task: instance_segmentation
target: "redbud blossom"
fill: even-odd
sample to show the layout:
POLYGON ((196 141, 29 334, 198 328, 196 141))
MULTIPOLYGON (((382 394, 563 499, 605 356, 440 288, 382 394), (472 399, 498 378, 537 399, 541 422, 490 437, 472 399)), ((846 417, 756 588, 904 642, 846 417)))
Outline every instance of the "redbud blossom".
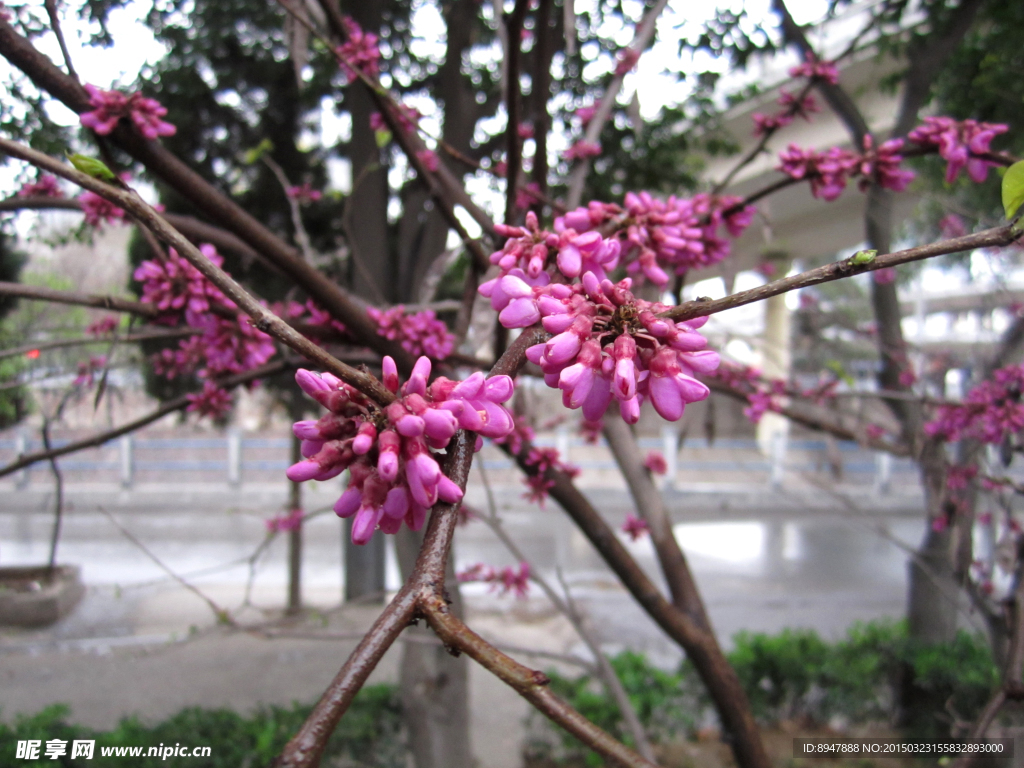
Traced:
POLYGON ((459 428, 473 430, 486 437, 504 437, 513 427, 512 415, 500 404, 512 397, 513 383, 507 375, 487 378, 480 372, 459 383, 440 376, 427 386, 432 366, 428 357, 419 358, 408 381, 400 386, 394 359, 385 356, 382 363, 382 383, 399 398, 383 409, 332 375, 299 370, 295 379, 304 392, 330 411, 320 419, 296 422, 292 430, 302 441, 303 460, 291 466, 286 474, 292 481, 325 480, 349 470, 349 485, 333 508, 340 517, 354 517, 351 540, 357 544, 366 544, 378 527, 386 533, 397 533, 403 521, 413 530, 421 529, 428 509, 439 501, 458 503, 464 492, 442 473, 432 450, 443 450, 459 428))
POLYGON ((568 148, 562 155, 566 160, 576 160, 599 156, 602 152, 600 144, 592 141, 581 139, 568 148))
POLYGON ((101 228, 104 222, 108 223, 123 222, 128 218, 125 211, 103 197, 90 191, 83 191, 77 198, 83 212, 86 224, 96 228, 101 228))
POLYGON ((1000 445, 1006 437, 1024 431, 1024 403, 1021 396, 1024 391, 1024 366, 1009 366, 993 372, 992 379, 984 381, 971 390, 960 405, 940 406, 935 420, 924 425, 926 433, 950 441, 972 439, 1000 445))
POLYGON ((668 469, 667 462, 664 456, 660 451, 652 450, 647 455, 644 462, 645 467, 654 474, 663 475, 667 473, 668 469))
POLYGON ((472 565, 456 574, 458 581, 462 583, 471 582, 481 582, 491 584, 491 591, 498 591, 501 596, 511 592, 518 599, 527 597, 529 588, 530 568, 528 562, 520 562, 518 569, 509 566, 499 571, 490 566, 480 563, 472 565))
POLYGON ((49 174, 40 174, 36 181, 24 184, 17 193, 17 197, 45 197, 60 198, 64 197, 64 193, 60 188, 56 177, 49 174))
POLYGON ((630 291, 630 279, 614 284, 607 280, 600 281, 590 272, 583 274, 582 283, 572 286, 556 284, 537 301, 546 331, 555 334, 548 342, 529 348, 527 358, 541 367, 548 385, 562 390, 564 406, 574 409, 581 407, 586 420, 599 420, 613 399, 619 403, 620 413, 629 424, 638 422, 642 401, 649 398, 661 417, 674 421, 680 418, 686 403, 706 398, 709 389, 694 378, 694 374, 712 372, 718 365, 718 353, 705 350, 706 340, 697 331, 707 318, 678 323, 656 317, 669 307, 635 298, 630 291))
POLYGON ((414 355, 426 355, 436 360, 443 360, 451 354, 455 345, 455 338, 444 323, 437 319, 433 309, 407 314, 404 306, 399 305, 387 310, 380 310, 372 307, 367 309, 368 314, 378 326, 378 334, 390 340, 398 341, 407 352, 414 355))
POLYGON ((948 117, 924 117, 924 125, 914 129, 907 138, 924 147, 937 147, 941 157, 947 161, 946 181, 951 184, 957 177, 961 169, 966 166, 968 174, 973 181, 980 183, 986 179, 989 168, 999 164, 976 156, 991 152, 989 144, 998 135, 1009 130, 1006 124, 992 124, 971 120, 957 121, 948 117))
POLYGON ((146 139, 154 140, 160 136, 170 136, 176 134, 176 127, 161 120, 167 113, 166 109, 155 100, 145 97, 140 93, 134 93, 128 96, 117 91, 106 91, 89 84, 84 85, 90 97, 90 104, 94 110, 80 114, 80 123, 102 135, 109 135, 122 117, 129 117, 146 139))
POLYGON ((223 418, 230 412, 233 404, 231 394, 210 381, 204 381, 202 392, 185 395, 189 403, 186 409, 189 412, 195 412, 202 416, 208 416, 215 420, 223 418))
POLYGON ((806 52, 804 63, 789 69, 789 75, 794 78, 803 77, 810 79, 819 79, 833 85, 838 84, 838 70, 834 62, 830 62, 818 60, 812 52, 806 52))
POLYGON ((632 541, 636 541, 646 536, 649 532, 649 526, 646 520, 641 519, 631 513, 627 513, 626 519, 621 528, 621 530, 629 536, 632 541))
POLYGON ((379 66, 380 54, 377 35, 363 31, 357 22, 349 17, 344 17, 342 21, 348 40, 336 49, 342 71, 351 82, 357 80, 360 72, 371 78, 375 78, 379 73, 379 66))

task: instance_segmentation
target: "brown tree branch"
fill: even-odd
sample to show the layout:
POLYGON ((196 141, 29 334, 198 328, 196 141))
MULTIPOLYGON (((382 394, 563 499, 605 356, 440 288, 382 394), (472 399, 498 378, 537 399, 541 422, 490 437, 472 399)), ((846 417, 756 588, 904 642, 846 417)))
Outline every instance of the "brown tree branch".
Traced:
POLYGON ((716 300, 700 299, 684 303, 665 312, 660 316, 677 322, 697 317, 703 317, 736 307, 760 301, 767 298, 801 288, 946 254, 957 253, 976 249, 1007 246, 1020 239, 1023 233, 1013 222, 972 234, 876 256, 870 263, 858 265, 853 263, 852 258, 839 261, 716 300))
POLYGON ((155 305, 112 296, 92 294, 84 294, 38 286, 27 285, 0 281, 0 295, 4 295, 71 305, 87 306, 132 314, 152 320, 161 314, 155 305))
POLYGON ((7 349, 0 350, 0 359, 15 357, 31 352, 78 346, 84 346, 100 344, 108 344, 112 341, 127 343, 159 339, 178 339, 205 333, 204 329, 189 327, 181 328, 143 332, 119 337, 103 336, 96 336, 45 341, 41 341, 7 349))
POLYGON ((629 487, 638 511, 647 522, 658 560, 668 585, 673 604, 697 625, 707 632, 713 632, 706 610, 687 562, 672 529, 672 523, 663 498, 645 466, 638 443, 630 427, 622 419, 613 416, 604 420, 604 435, 629 487))
MULTIPOLYGON (((116 428, 53 449, 22 455, 15 461, 0 468, 0 478, 36 463, 89 448, 100 446, 118 437, 135 431, 169 414, 180 410, 188 406, 190 402, 187 396, 181 396, 165 403, 150 413, 116 428)), ((289 363, 283 360, 279 360, 249 371, 214 381, 221 388, 228 389, 253 380, 278 373, 289 367, 289 363)))
POLYGON ((353 368, 338 360, 298 332, 263 306, 229 275, 204 256, 198 248, 174 228, 132 190, 114 187, 76 170, 55 159, 15 142, 0 137, 0 152, 24 160, 73 182, 100 195, 128 212, 140 223, 170 245, 252 319, 256 328, 272 336, 370 397, 379 404, 386 405, 394 400, 394 395, 373 376, 353 368))
MULTIPOLYGON (((382 354, 391 355, 402 370, 410 370, 414 360, 400 345, 377 335, 375 326, 362 309, 339 287, 313 266, 309 264, 291 247, 233 201, 228 198, 156 141, 145 140, 127 121, 123 121, 107 138, 141 163, 206 215, 218 222, 276 265, 307 292, 319 305, 344 324, 356 338, 382 354)), ((28 76, 39 87, 79 114, 91 110, 88 94, 80 84, 57 68, 8 22, 0 20, 0 54, 28 76)))

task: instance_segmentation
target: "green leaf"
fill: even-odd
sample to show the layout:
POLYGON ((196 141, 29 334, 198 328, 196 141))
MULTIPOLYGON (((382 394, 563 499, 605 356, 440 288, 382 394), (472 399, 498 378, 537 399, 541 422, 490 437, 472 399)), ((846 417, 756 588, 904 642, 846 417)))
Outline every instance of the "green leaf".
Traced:
POLYGON ((375 132, 375 138, 378 148, 382 148, 388 145, 392 139, 392 133, 386 129, 382 129, 375 132))
POLYGON ((274 146, 270 139, 264 138, 257 146, 251 149, 247 150, 242 161, 247 165, 251 165, 259 161, 263 155, 273 150, 274 146))
POLYGON ((1012 219, 1017 213, 1024 201, 1024 161, 1019 161, 1008 168, 1002 180, 1002 201, 1007 219, 1012 219))
POLYGON ((116 176, 101 160, 80 154, 65 152, 67 158, 76 169, 94 178, 110 181, 116 180, 116 176))
POLYGON ((872 249, 870 250, 860 250, 851 257, 851 263, 860 266, 869 264, 874 261, 874 260, 877 255, 877 250, 872 249))

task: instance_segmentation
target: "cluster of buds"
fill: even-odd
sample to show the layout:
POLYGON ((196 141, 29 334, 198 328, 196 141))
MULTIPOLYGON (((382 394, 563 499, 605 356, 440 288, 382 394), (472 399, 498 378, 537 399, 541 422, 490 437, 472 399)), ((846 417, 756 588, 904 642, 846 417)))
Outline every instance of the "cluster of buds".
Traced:
POLYGON ((810 114, 821 111, 811 93, 797 96, 781 88, 778 103, 784 108, 781 112, 771 115, 760 113, 755 113, 751 116, 755 124, 754 136, 761 136, 788 125, 798 116, 802 117, 805 121, 810 121, 810 114))
POLYGON ((457 579, 460 583, 475 582, 490 583, 492 592, 497 590, 501 596, 511 592, 517 598, 524 598, 528 596, 530 572, 530 565, 526 562, 520 562, 518 569, 510 566, 499 570, 481 563, 475 564, 456 574, 457 579))
POLYGON ((817 79, 833 85, 838 84, 838 69, 834 62, 818 60, 812 52, 806 52, 804 63, 789 69, 789 75, 794 78, 801 77, 811 79, 817 79))
POLYGON ((649 534, 649 525, 646 520, 638 517, 631 513, 627 513, 626 519, 620 529, 629 536, 631 541, 636 541, 649 534))
POLYGON ((714 378, 726 386, 746 396, 749 405, 742 412, 753 423, 758 423, 767 411, 780 412, 783 399, 787 393, 785 383, 781 380, 766 381, 760 371, 754 368, 725 362, 714 373, 714 378))
POLYGON ((946 181, 951 184, 965 166, 970 177, 975 183, 981 183, 986 179, 989 167, 999 165, 977 156, 990 153, 990 143, 997 135, 1009 131, 1006 124, 992 124, 970 120, 958 121, 948 116, 924 117, 924 125, 912 130, 908 138, 921 146, 937 148, 941 157, 947 161, 946 181))
MULTIPOLYGON (((188 261, 180 257, 175 248, 170 248, 166 259, 145 261, 135 270, 134 279, 142 283, 141 301, 155 305, 164 315, 157 321, 166 324, 176 324, 184 313, 190 313, 190 319, 197 319, 200 314, 209 312, 211 305, 234 306, 227 297, 188 261)), ((203 255, 218 267, 223 264, 223 259, 212 244, 202 244, 199 249, 203 255)))
POLYGON ((372 33, 364 32, 356 21, 349 17, 344 17, 343 23, 347 37, 347 41, 336 49, 342 70, 350 82, 357 80, 360 72, 371 78, 376 78, 379 73, 379 63, 381 55, 378 46, 378 36, 372 33))
POLYGON ((91 387, 95 382, 96 374, 106 368, 107 364, 107 359, 105 355, 91 356, 87 362, 79 362, 78 367, 77 375, 72 383, 72 387, 91 387))
MULTIPOLYGON (((657 316, 670 307, 636 298, 630 291, 631 281, 627 278, 614 285, 607 279, 600 281, 589 271, 577 285, 554 284, 537 300, 545 329, 555 337, 527 350, 527 358, 541 367, 546 383, 563 391, 563 404, 570 409, 581 408, 585 419, 595 421, 603 416, 613 398, 618 402, 622 418, 630 424, 638 422, 642 401, 649 399, 657 412, 666 420, 677 421, 682 415, 686 404, 706 398, 710 390, 693 376, 698 373, 710 373, 718 367, 719 354, 705 349, 708 341, 696 331, 706 322, 706 317, 677 323, 657 316)), ((505 294, 522 293, 529 287, 512 275, 502 278, 505 294)))
POLYGON ((348 332, 346 326, 335 318, 328 312, 317 305, 311 298, 303 303, 291 301, 284 305, 274 303, 271 308, 274 313, 294 323, 304 323, 310 326, 332 330, 345 337, 348 332))
POLYGON ((966 438, 994 444, 1001 444, 1009 437, 1024 430, 1024 366, 1013 365, 995 371, 991 380, 984 381, 972 389, 960 405, 944 405, 939 407, 936 419, 926 424, 925 429, 929 435, 940 437, 948 441, 955 441, 966 438))
POLYGON ((81 206, 87 225, 96 228, 100 228, 104 222, 109 223, 124 222, 127 218, 127 213, 122 209, 103 197, 91 191, 84 191, 76 198, 81 206))
POLYGON ((64 197, 64 193, 60 188, 56 177, 49 174, 40 174, 35 182, 25 183, 20 189, 17 194, 18 197, 43 197, 60 198, 64 197))
POLYGON ((154 100, 137 93, 126 95, 118 91, 106 91, 86 83, 85 88, 90 97, 90 104, 94 110, 80 114, 80 123, 101 135, 107 135, 112 132, 122 117, 129 117, 143 136, 152 141, 160 136, 170 136, 176 134, 176 127, 162 120, 168 110, 154 100))
POLYGON ((786 151, 780 153, 780 164, 777 169, 794 179, 810 181, 812 196, 828 201, 837 199, 845 188, 849 178, 860 176, 859 188, 864 192, 873 180, 882 187, 902 192, 914 177, 914 172, 899 168, 903 158, 900 152, 904 144, 900 138, 883 142, 876 150, 872 137, 866 136, 864 140, 863 153, 859 154, 835 146, 822 153, 790 144, 786 151))
POLYGON ((451 354, 455 345, 455 338, 449 331, 444 322, 438 320, 433 310, 426 310, 408 314, 402 304, 386 310, 368 308, 367 313, 378 326, 378 334, 392 341, 398 341, 407 352, 414 355, 425 355, 437 360, 443 360, 451 354))
MULTIPOLYGON (((153 359, 155 371, 170 378, 196 371, 201 378, 247 371, 262 365, 274 355, 275 348, 270 337, 257 329, 244 317, 239 315, 237 306, 193 266, 170 248, 166 258, 143 262, 134 273, 135 279, 142 283, 142 300, 156 306, 162 313, 156 320, 162 324, 175 325, 183 320, 189 325, 202 329, 202 333, 181 341, 176 349, 164 349, 153 359)), ((224 261, 211 244, 202 244, 199 251, 218 267, 224 261)), ((220 397, 216 404, 224 404, 220 397)))
POLYGON ((386 533, 397 533, 403 521, 414 531, 422 526, 428 509, 438 502, 457 503, 464 492, 443 474, 432 451, 445 449, 459 428, 471 430, 484 437, 501 438, 512 430, 514 420, 503 404, 513 395, 513 382, 509 376, 486 377, 479 371, 460 383, 440 376, 428 385, 432 362, 424 356, 416 362, 409 380, 400 387, 395 360, 385 356, 382 365, 382 384, 399 398, 382 408, 331 374, 300 370, 295 377, 302 390, 330 412, 318 420, 296 421, 292 431, 301 440, 304 459, 288 468, 287 477, 295 482, 329 479, 349 470, 348 486, 333 508, 340 517, 353 517, 352 539, 355 544, 366 544, 378 527, 386 533))
POLYGON ((573 144, 563 153, 563 157, 567 160, 579 160, 599 156, 603 152, 599 143, 582 139, 573 144))
POLYGON ((300 204, 308 204, 318 201, 322 199, 322 192, 312 187, 310 183, 306 182, 299 186, 292 186, 287 188, 286 193, 287 197, 296 201, 300 204))
POLYGON ((268 533, 288 532, 300 529, 304 518, 304 514, 302 508, 295 508, 290 510, 287 514, 280 515, 264 520, 268 533))
POLYGON ((189 403, 185 411, 197 413, 200 417, 207 416, 216 421, 225 418, 231 410, 233 403, 231 394, 227 391, 210 381, 205 381, 201 392, 185 395, 189 403))

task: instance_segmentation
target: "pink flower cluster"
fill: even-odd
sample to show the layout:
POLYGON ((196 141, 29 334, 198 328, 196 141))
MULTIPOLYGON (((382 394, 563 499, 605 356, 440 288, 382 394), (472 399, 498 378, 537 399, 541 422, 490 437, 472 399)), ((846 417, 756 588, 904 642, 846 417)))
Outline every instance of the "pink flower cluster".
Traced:
POLYGON ((962 404, 940 406, 935 420, 925 425, 926 433, 950 441, 957 441, 965 438, 979 440, 987 443, 1000 444, 1007 436, 1024 430, 1024 366, 1013 365, 995 371, 992 379, 980 383, 969 392, 962 404))
POLYGON ((794 78, 803 77, 810 79, 819 79, 827 83, 834 85, 838 83, 838 70, 834 62, 818 60, 812 52, 806 52, 804 63, 789 69, 789 75, 794 78))
POLYGON ((199 392, 186 395, 189 404, 185 410, 189 412, 198 413, 200 417, 207 416, 216 421, 225 417, 231 410, 233 403, 231 394, 227 391, 208 380, 203 383, 203 389, 199 392))
MULTIPOLYGON (((397 103, 397 109, 394 113, 398 123, 402 130, 407 133, 411 133, 418 125, 423 116, 421 112, 414 107, 406 105, 402 103, 397 103)), ((382 114, 378 112, 370 113, 369 120, 371 129, 377 132, 388 130, 388 126, 382 114)))
POLYGON ((548 476, 548 470, 565 473, 570 478, 576 478, 580 472, 578 467, 562 462, 560 452, 555 448, 551 447, 545 448, 531 447, 525 459, 524 464, 535 469, 535 474, 527 474, 523 480, 529 490, 522 496, 532 503, 537 503, 542 509, 549 495, 550 489, 554 487, 555 481, 548 476))
POLYGON ((665 475, 668 471, 668 467, 667 462, 664 456, 660 451, 653 450, 649 451, 644 461, 644 465, 651 473, 659 475, 665 475))
POLYGON ((992 124, 971 120, 957 121, 948 117, 925 117, 924 124, 909 133, 909 140, 926 147, 937 147, 941 157, 947 161, 946 183, 951 183, 956 179, 962 169, 966 166, 968 174, 973 181, 980 183, 986 179, 989 167, 999 165, 976 155, 990 153, 990 142, 998 135, 1009 130, 1006 124, 992 124))
POLYGON ((577 160, 599 156, 602 152, 601 146, 597 142, 581 139, 573 144, 563 153, 563 157, 567 160, 577 160))
POLYGON ((23 185, 16 195, 19 197, 45 197, 60 198, 64 197, 64 193, 60 188, 56 177, 49 174, 40 174, 38 178, 35 182, 30 182, 23 185))
POLYGON ((289 198, 297 201, 301 204, 307 204, 318 201, 322 198, 322 192, 314 188, 307 182, 299 186, 291 186, 286 190, 286 194, 289 198))
MULTIPOLYGON (((556 335, 546 343, 527 349, 527 358, 541 367, 548 385, 563 390, 563 404, 570 409, 581 408, 585 419, 600 419, 613 398, 618 401, 621 415, 629 424, 638 422, 642 402, 649 398, 659 415, 673 422, 681 417, 686 403, 702 400, 709 394, 706 386, 694 378, 695 373, 709 373, 718 367, 719 354, 705 349, 707 342, 696 330, 706 322, 706 318, 677 323, 656 317, 669 307, 637 298, 630 292, 631 282, 628 278, 615 285, 608 280, 599 281, 592 272, 587 272, 579 285, 554 284, 537 298, 537 310, 547 331, 556 335)), ((501 288, 507 296, 532 292, 525 282, 511 274, 501 279, 501 288)))
POLYGON ((358 391, 328 373, 318 374, 300 369, 295 379, 304 392, 330 411, 320 419, 296 422, 292 430, 302 441, 303 460, 289 467, 287 477, 296 482, 331 479, 347 469, 350 473, 348 486, 333 508, 340 517, 354 517, 352 539, 355 544, 367 544, 378 526, 386 533, 397 533, 403 521, 414 531, 422 526, 428 509, 440 500, 451 504, 460 501, 464 492, 442 473, 432 450, 443 450, 459 428, 471 430, 484 437, 500 438, 512 431, 513 417, 502 404, 512 396, 514 387, 510 376, 495 376, 488 379, 479 371, 460 383, 440 376, 427 386, 432 364, 427 357, 419 358, 409 379, 401 388, 394 359, 383 358, 382 384, 399 398, 381 410, 358 391))
POLYGON ((512 592, 516 598, 523 598, 528 597, 530 572, 530 565, 526 562, 520 562, 518 569, 509 566, 499 570, 481 563, 475 564, 456 574, 459 583, 474 582, 491 583, 491 591, 499 591, 500 596, 512 592))
POLYGON ((573 479, 581 472, 577 467, 562 462, 559 451, 555 448, 540 448, 529 445, 535 436, 533 428, 524 417, 515 418, 514 428, 506 436, 492 440, 495 444, 506 445, 513 456, 519 456, 526 446, 530 446, 523 462, 534 470, 534 474, 527 474, 523 479, 524 484, 529 488, 523 497, 543 508, 550 490, 556 483, 546 475, 549 469, 565 473, 573 479))
POLYGON ((439 159, 436 153, 429 149, 424 149, 416 152, 416 157, 429 172, 437 172, 439 169, 439 159))
POLYGON ((356 21, 349 17, 344 17, 343 22, 348 40, 336 49, 342 70, 350 82, 357 80, 360 72, 371 78, 376 78, 379 72, 380 51, 378 47, 378 38, 375 34, 364 32, 356 21))
POLYGON ((455 338, 442 321, 438 320, 433 310, 426 310, 408 314, 402 304, 386 310, 382 310, 371 307, 366 311, 378 326, 378 334, 390 340, 398 341, 407 352, 414 355, 426 355, 436 360, 444 360, 454 350, 455 338))
POLYGON ((268 533, 286 532, 301 529, 304 516, 303 510, 300 508, 291 509, 287 514, 277 516, 266 520, 265 523, 268 533))
POLYGON ((102 336, 113 333, 119 326, 119 317, 112 315, 107 315, 87 326, 86 331, 89 335, 102 336))
POLYGON ((123 222, 128 218, 125 211, 103 197, 91 191, 83 191, 77 198, 83 212, 86 224, 99 229, 104 222, 108 223, 123 222))
POLYGON ((627 513, 626 519, 620 529, 629 536, 631 541, 636 541, 649 534, 649 525, 646 520, 641 519, 631 513, 627 513))
POLYGON ((780 164, 777 169, 794 179, 810 181, 812 196, 828 201, 837 199, 845 188, 849 177, 861 176, 860 189, 865 191, 872 180, 881 186, 896 191, 903 191, 914 178, 913 171, 900 169, 903 141, 899 139, 886 141, 876 149, 870 136, 864 138, 864 151, 860 155, 834 146, 823 153, 790 144, 786 151, 780 153, 780 164))
MULTIPOLYGON (((202 273, 186 260, 180 257, 175 249, 170 247, 167 260, 146 260, 135 270, 134 279, 142 283, 141 301, 154 305, 167 316, 160 320, 166 324, 176 324, 185 312, 197 314, 208 312, 212 305, 235 306, 202 273)), ((223 265, 223 259, 212 244, 202 244, 199 249, 205 257, 219 267, 223 265)))
POLYGON ((799 98, 784 89, 780 89, 780 95, 777 102, 784 108, 782 112, 772 115, 768 115, 761 113, 753 113, 752 118, 755 123, 755 136, 761 136, 790 124, 796 115, 810 122, 810 114, 821 111, 812 95, 807 94, 799 98))
POLYGON ((109 135, 122 117, 129 117, 141 133, 148 139, 153 140, 161 136, 170 136, 176 134, 176 127, 162 120, 167 113, 166 109, 155 100, 145 97, 140 93, 126 95, 118 91, 106 91, 86 83, 85 88, 90 97, 90 105, 95 109, 80 115, 80 123, 102 135, 109 135))
MULTIPOLYGON (((270 337, 252 326, 245 317, 237 314, 237 306, 188 262, 181 258, 172 247, 166 260, 143 262, 133 275, 142 284, 142 300, 156 306, 163 314, 156 322, 173 325, 184 319, 188 325, 203 329, 203 333, 181 341, 177 349, 162 350, 153 360, 156 372, 171 378, 196 370, 200 377, 242 372, 262 365, 274 355, 275 348, 270 337)), ((219 267, 224 261, 211 244, 202 244, 199 250, 219 267)))
POLYGON ((72 381, 72 387, 81 387, 79 386, 91 387, 95 382, 95 377, 96 373, 103 370, 107 364, 107 359, 105 355, 91 356, 87 362, 80 362, 78 365, 77 377, 72 381))
POLYGON ((623 76, 632 70, 637 64, 641 56, 641 52, 632 47, 626 47, 619 50, 616 57, 617 59, 615 71, 615 76, 623 76))
POLYGON ((274 313, 291 321, 297 321, 304 322, 312 326, 332 329, 342 335, 347 335, 348 331, 344 324, 334 319, 329 313, 318 306, 311 298, 304 303, 290 301, 286 305, 274 304, 271 308, 274 313))
POLYGON ((769 411, 778 412, 781 408, 781 398, 787 394, 784 382, 780 380, 766 381, 757 369, 731 363, 723 363, 714 374, 715 379, 746 396, 749 404, 743 412, 752 423, 758 423, 764 414, 769 411))
MULTIPOLYGON (((551 276, 545 274, 551 249, 556 252, 556 265, 561 274, 572 280, 589 271, 602 280, 624 260, 628 270, 662 286, 669 281, 669 272, 682 273, 719 262, 730 253, 730 241, 718 233, 723 226, 730 237, 738 237, 751 222, 756 211, 752 206, 736 207, 741 198, 700 193, 691 198, 658 199, 645 192, 625 195, 624 206, 595 201, 555 219, 553 232, 541 230, 533 213, 527 214, 525 227, 499 226, 497 231, 508 238, 503 249, 491 255, 490 260, 502 269, 502 276, 513 273, 539 290, 548 285, 551 276)), ((499 312, 509 304, 500 289, 492 296, 496 283, 491 281, 480 288, 499 312)), ((519 326, 511 326, 502 318, 507 327, 524 327, 537 321, 539 316, 519 326)), ((525 306, 525 302, 512 302, 516 307, 525 306)))

